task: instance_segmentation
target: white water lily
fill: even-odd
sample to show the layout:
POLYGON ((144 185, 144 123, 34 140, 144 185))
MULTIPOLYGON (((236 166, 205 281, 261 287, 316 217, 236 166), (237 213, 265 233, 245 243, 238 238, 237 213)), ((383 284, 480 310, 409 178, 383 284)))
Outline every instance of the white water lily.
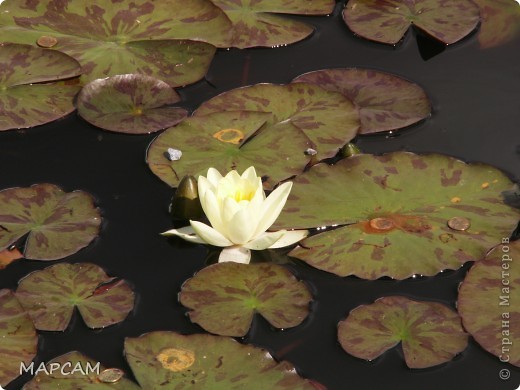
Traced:
POLYGON ((266 198, 261 179, 256 173, 254 167, 250 167, 240 175, 235 170, 231 171, 224 177, 214 168, 208 169, 207 177, 199 176, 198 181, 198 191, 202 207, 211 225, 207 225, 198 221, 189 220, 191 226, 167 231, 163 235, 176 235, 188 241, 199 243, 205 243, 225 248, 219 258, 219 262, 230 261, 249 263, 251 255, 250 250, 261 250, 269 248, 281 248, 295 243, 307 236, 308 230, 297 230, 291 231, 283 230, 272 232, 266 232, 279 216, 290 192, 292 186, 291 182, 284 183, 277 188, 266 198))

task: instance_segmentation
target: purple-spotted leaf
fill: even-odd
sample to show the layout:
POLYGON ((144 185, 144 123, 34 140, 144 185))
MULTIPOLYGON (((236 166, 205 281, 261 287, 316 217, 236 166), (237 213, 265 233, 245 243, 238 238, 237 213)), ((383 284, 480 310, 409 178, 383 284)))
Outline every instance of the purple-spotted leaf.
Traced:
POLYGON ((132 390, 137 390, 141 388, 138 385, 124 377, 124 372, 116 368, 106 368, 99 362, 87 357, 78 351, 72 351, 53 359, 46 364, 42 363, 35 366, 34 370, 37 373, 32 380, 25 384, 22 390, 42 390, 51 389, 74 390, 107 390, 111 389, 132 390))
POLYGON ((437 40, 447 45, 452 44, 464 38, 476 28, 479 22, 479 8, 469 0, 417 0, 413 1, 405 0, 349 0, 343 13, 343 18, 350 29, 356 34, 367 39, 388 44, 397 44, 403 37, 411 25, 415 26, 437 40))
POLYGON ((77 107, 81 117, 96 126, 111 131, 134 134, 144 134, 154 132, 177 124, 186 117, 188 111, 177 107, 165 107, 179 101, 180 97, 167 83, 149 76, 133 74, 111 76, 110 78, 95 80, 89 83, 83 88, 78 96, 77 107))
POLYGON ((25 244, 24 255, 25 259, 44 260, 53 260, 62 258, 75 253, 90 243, 98 234, 101 222, 99 210, 95 206, 91 195, 82 191, 75 191, 67 194, 54 184, 39 184, 26 188, 12 188, 0 191, 0 250, 5 249, 28 234, 25 244))
POLYGON ((0 387, 5 386, 14 379, 20 375, 20 366, 22 361, 27 367, 36 355, 37 349, 38 337, 32 322, 30 318, 11 291, 3 288, 0 293, 0 387))
POLYGON ((234 47, 244 48, 258 46, 271 47, 293 43, 302 40, 311 34, 314 29, 307 24, 285 18, 274 14, 322 15, 326 15, 332 12, 335 4, 334 0, 257 0, 253 2, 249 0, 210 0, 216 5, 222 9, 230 19, 233 25, 232 30, 233 34, 232 43, 234 47))
POLYGON ((369 69, 346 68, 344 69, 328 69, 310 72, 297 77, 293 82, 302 82, 317 85, 327 90, 339 92, 352 101, 358 107, 361 124, 360 134, 365 134, 398 129, 411 125, 429 116, 431 111, 430 101, 422 88, 416 84, 391 74, 369 69))
POLYGON ((125 356, 138 382, 143 389, 155 389, 159 388, 178 389, 188 388, 201 389, 302 389, 311 390, 315 388, 310 382, 300 377, 293 366, 287 362, 277 363, 266 350, 239 343, 231 338, 215 336, 204 334, 182 335, 173 332, 157 331, 134 338, 126 338, 125 343, 125 356))
MULTIPOLYGON (((339 93, 325 90, 317 86, 302 83, 285 85, 265 84, 259 84, 235 89, 221 94, 203 103, 195 113, 196 116, 223 111, 246 111, 269 112, 273 115, 268 124, 283 123, 290 122, 302 131, 313 143, 317 152, 317 160, 333 157, 341 147, 354 138, 358 131, 360 124, 358 112, 353 103, 339 93)), ((287 147, 290 142, 282 144, 283 149, 287 147)))
POLYGON ((161 79, 173 86, 181 86, 195 82, 204 77, 216 49, 210 43, 219 46, 228 46, 230 42, 230 21, 222 11, 208 0, 166 0, 160 1, 138 0, 43 0, 6 0, 0 6, 0 40, 7 42, 47 45, 52 39, 52 48, 66 53, 79 61, 84 71, 83 82, 118 74, 141 73, 161 79))
POLYGON ((478 35, 478 40, 482 48, 489 48, 499 46, 514 40, 520 36, 520 4, 515 0, 472 0, 479 6, 481 15, 481 23, 478 35))
POLYGON ((520 211, 505 204, 502 193, 513 188, 511 181, 499 170, 483 164, 468 164, 450 157, 435 154, 422 156, 406 152, 397 152, 381 156, 355 155, 332 165, 318 164, 294 180, 290 197, 273 228, 304 228, 335 225, 348 225, 304 239, 300 246, 291 251, 289 255, 303 260, 314 267, 343 276, 354 275, 367 279, 375 279, 385 276, 403 279, 415 274, 433 275, 444 269, 457 269, 467 261, 479 259, 503 237, 509 237, 520 219, 520 211))
POLYGON ((482 260, 474 264, 466 276, 460 287, 457 306, 465 328, 485 350, 497 356, 503 362, 507 362, 520 367, 520 350, 514 346, 520 344, 520 335, 518 331, 520 327, 520 268, 517 263, 520 258, 520 241, 515 241, 495 248, 482 260))
POLYGON ((467 345, 467 336, 462 327, 460 318, 455 311, 439 303, 414 301, 404 297, 396 296, 391 296, 378 299, 373 304, 360 306, 352 310, 346 319, 340 322, 338 326, 338 338, 341 345, 346 352, 361 359, 372 360, 378 357, 401 342, 406 365, 411 368, 425 368, 435 366, 449 361, 455 356, 463 351, 467 345))
POLYGON ((74 77, 81 74, 81 68, 77 61, 63 53, 50 50, 32 47, 28 45, 8 44, 0 44, 0 131, 31 127, 47 123, 63 117, 74 110, 73 99, 80 87, 60 84, 51 82, 74 77))
POLYGON ((280 266, 266 263, 252 264, 243 264, 232 262, 214 264, 201 270, 191 279, 183 284, 179 299, 182 304, 190 309, 189 315, 191 320, 212 333, 229 336, 244 336, 248 331, 256 311, 273 326, 277 328, 285 328, 297 326, 306 318, 309 312, 309 304, 312 298, 310 292, 303 282, 298 281, 289 271, 280 266))
POLYGON ((305 154, 305 150, 312 146, 308 138, 290 122, 267 124, 272 118, 271 113, 241 111, 233 112, 229 111, 191 117, 173 128, 167 129, 152 142, 148 150, 147 161, 150 168, 158 177, 173 187, 177 187, 181 179, 187 175, 198 176, 207 174, 208 168, 213 167, 223 173, 235 169, 242 171, 253 165, 258 174, 267 178, 263 185, 268 188, 282 180, 301 173, 311 158, 305 154), (180 159, 172 159, 168 153, 168 149, 174 149, 182 152, 180 159))
POLYGON ((110 277, 98 266, 90 263, 80 263, 74 264, 62 263, 47 268, 41 271, 36 271, 23 278, 20 282, 16 294, 20 302, 30 315, 37 329, 51 331, 62 331, 66 329, 71 319, 75 307, 77 307, 82 318, 89 328, 103 328, 123 321, 134 307, 134 293, 125 281, 110 277))

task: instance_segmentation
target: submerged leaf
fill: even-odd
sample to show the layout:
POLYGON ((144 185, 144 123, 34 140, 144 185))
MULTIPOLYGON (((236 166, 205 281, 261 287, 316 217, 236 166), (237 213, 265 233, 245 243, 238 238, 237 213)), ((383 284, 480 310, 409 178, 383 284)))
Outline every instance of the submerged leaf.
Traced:
POLYGON ((422 88, 415 84, 392 74, 368 69, 345 68, 343 69, 328 69, 310 72, 297 77, 293 82, 302 82, 317 85, 327 90, 339 92, 355 103, 359 110, 361 125, 360 133, 365 134, 398 129, 411 125, 429 116, 431 111, 430 101, 422 88))
POLYGON ((268 124, 272 117, 270 113, 240 111, 235 112, 222 112, 192 117, 173 128, 167 129, 152 142, 147 152, 147 161, 150 168, 158 177, 173 187, 177 187, 184 176, 189 175, 196 177, 206 174, 210 166, 221 172, 227 172, 234 169, 243 171, 253 165, 260 176, 265 176, 264 187, 271 187, 280 181, 302 172, 310 159, 304 152, 310 145, 308 138, 290 122, 268 124), (181 159, 176 160, 170 159, 168 151, 171 147, 182 151, 181 159))
POLYGON ((1 41, 31 44, 35 45, 42 36, 50 36, 58 41, 52 48, 68 54, 79 61, 85 74, 83 80, 88 81, 118 74, 137 73, 149 75, 168 82, 172 86, 180 86, 196 82, 204 76, 216 49, 207 42, 220 46, 229 46, 230 22, 223 12, 208 0, 166 0, 160 1, 138 0, 103 0, 6 0, 0 5, 0 36, 1 41))
POLYGON ((212 0, 212 2, 223 10, 230 19, 233 25, 232 30, 233 35, 232 46, 242 48, 261 46, 270 47, 289 44, 302 40, 313 32, 313 28, 307 24, 275 15, 276 14, 323 15, 329 14, 333 11, 335 3, 333 0, 257 0, 253 2, 248 0, 212 0))
POLYGON ((286 362, 277 363, 266 350, 238 343, 234 339, 203 334, 181 335, 173 332, 157 331, 135 338, 126 338, 125 343, 125 355, 136 378, 143 389, 167 388, 172 389, 190 388, 195 390, 202 389, 292 389, 302 389, 311 390, 315 388, 310 382, 298 376, 293 366, 286 362))
POLYGON ((5 249, 28 234, 23 253, 26 259, 43 260, 53 260, 63 258, 76 252, 89 244, 98 234, 101 222, 99 210, 95 206, 92 196, 82 191, 66 193, 56 186, 51 184, 39 184, 26 188, 12 188, 0 191, 0 250, 5 249))
POLYGON ((0 252, 0 270, 6 267, 11 263, 16 260, 23 258, 23 254, 16 248, 8 248, 1 251, 0 252))
POLYGON ((0 131, 12 129, 27 128, 47 123, 65 116, 74 110, 73 99, 80 87, 75 86, 68 86, 61 84, 53 84, 49 82, 57 81, 81 75, 81 68, 77 61, 63 53, 24 45, 12 44, 0 44, 0 131))
MULTIPOLYGON (((46 365, 46 369, 38 372, 31 381, 24 386, 22 390, 45 390, 49 389, 76 390, 107 390, 111 389, 132 390, 137 390, 141 388, 133 382, 123 377, 114 382, 113 380, 104 382, 103 378, 107 376, 109 369, 105 368, 101 363, 85 356, 77 351, 73 351, 52 359, 46 365), (63 367, 63 373, 60 371, 63 367)), ((119 374, 122 373, 120 369, 111 369, 119 374)))
POLYGON ((441 364, 449 361, 456 355, 464 350, 467 345, 467 335, 462 328, 460 319, 456 312, 441 304, 433 302, 420 302, 397 296, 382 297, 372 304, 360 306, 351 311, 346 319, 338 324, 338 337, 341 345, 346 352, 361 359, 372 360, 378 357, 401 342, 406 363, 409 368, 425 368, 441 364))
POLYGON ((411 25, 413 25, 444 44, 452 44, 462 39, 472 32, 477 26, 479 21, 479 8, 469 0, 417 0, 413 1, 401 0, 348 0, 343 14, 343 18, 350 29, 355 33, 366 39, 389 44, 397 44, 403 37, 411 25))
POLYGON ((22 279, 16 292, 16 296, 32 318, 36 328, 40 330, 57 331, 62 331, 66 329, 71 319, 75 307, 77 307, 87 326, 91 328, 103 328, 123 321, 134 307, 134 293, 125 281, 108 277, 104 271, 96 265, 88 263, 82 263, 72 264, 62 263, 47 268, 41 271, 35 271, 22 279))
POLYGON ((520 344, 520 335, 518 331, 520 327, 520 268, 518 264, 520 257, 520 241, 517 241, 498 246, 482 260, 474 264, 460 286, 457 306, 465 328, 484 349, 496 356, 503 362, 507 362, 520 367, 520 350, 514 346, 520 344))
POLYGON ((22 362, 27 367, 36 355, 37 349, 38 337, 32 322, 30 318, 11 291, 3 288, 0 293, 0 387, 5 386, 14 379, 20 375, 20 366, 22 362))
MULTIPOLYGON (((340 148, 354 138, 358 131, 360 125, 358 112, 352 102, 336 92, 327 91, 317 86, 302 83, 285 85, 265 84, 260 84, 234 89, 223 93, 203 103, 195 113, 196 116, 225 111, 245 111, 268 112, 273 116, 266 122, 271 125, 290 122, 304 133, 313 143, 317 152, 316 158, 319 160, 335 156, 340 148)), ((280 146, 289 148, 290 138, 280 146)))
POLYGON ((478 40, 482 48, 489 48, 499 46, 520 37, 520 4, 515 0, 473 0, 479 6, 481 15, 481 23, 478 35, 478 40))
POLYGON ((78 112, 82 118, 96 126, 111 131, 134 134, 144 134, 154 132, 175 125, 186 117, 188 111, 177 107, 164 107, 168 105, 176 103, 180 100, 179 95, 166 83, 152 77, 135 74, 126 74, 92 81, 82 88, 77 101, 78 112))
POLYGON ((447 156, 437 155, 421 156, 406 152, 397 152, 381 156, 358 155, 342 160, 333 166, 318 164, 294 180, 291 194, 274 228, 304 228, 348 224, 342 227, 307 238, 289 254, 317 268, 343 276, 354 275, 367 279, 376 279, 383 276, 404 279, 414 274, 433 275, 444 269, 456 269, 467 261, 479 259, 503 237, 509 237, 520 219, 520 211, 505 204, 502 193, 514 186, 500 170, 481 164, 468 164, 447 156))
POLYGON ((297 326, 306 318, 309 312, 309 304, 312 298, 310 292, 303 282, 298 282, 291 273, 281 266, 266 263, 252 264, 242 264, 231 262, 225 262, 212 265, 200 271, 183 285, 180 295, 180 302, 191 310, 189 314, 191 320, 203 327, 207 331, 221 335, 234 336, 243 336, 248 332, 255 312, 259 313, 273 326, 279 328, 285 328, 297 326))

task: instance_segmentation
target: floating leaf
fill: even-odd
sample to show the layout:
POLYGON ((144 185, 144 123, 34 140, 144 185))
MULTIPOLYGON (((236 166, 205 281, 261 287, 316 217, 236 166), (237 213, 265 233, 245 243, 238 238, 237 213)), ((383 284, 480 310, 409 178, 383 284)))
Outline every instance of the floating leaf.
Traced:
POLYGON ((293 82, 302 82, 317 85, 327 90, 339 92, 355 103, 359 110, 361 125, 360 133, 364 134, 399 129, 413 124, 428 117, 431 111, 430 101, 422 88, 416 84, 391 74, 368 69, 344 68, 346 69, 327 69, 307 73, 296 78, 293 82))
POLYGON ((79 114, 86 120, 94 125, 104 129, 119 132, 135 134, 142 134, 154 132, 177 124, 186 117, 187 111, 181 108, 164 106, 178 102, 181 98, 167 83, 149 76, 134 74, 118 75, 109 78, 95 80, 87 84, 80 92, 77 103, 79 114))
POLYGON ((238 343, 234 339, 203 334, 183 335, 172 332, 159 331, 146 334, 137 338, 126 338, 125 343, 125 355, 136 378, 143 389, 167 388, 172 389, 190 388, 197 389, 242 389, 246 388, 271 389, 316 389, 308 381, 300 378, 292 365, 286 362, 277 363, 266 350, 238 343))
POLYGON ((16 292, 16 296, 32 318, 37 330, 62 331, 66 329, 71 319, 75 307, 77 307, 87 326, 91 328, 103 328, 123 321, 134 307, 134 293, 124 280, 108 277, 104 271, 96 265, 88 263, 80 263, 74 264, 62 263, 47 268, 41 271, 35 271, 22 279, 16 292))
POLYGON ((464 350, 467 345, 467 335, 462 328, 460 319, 456 312, 441 304, 432 302, 420 302, 397 296, 391 296, 378 299, 373 304, 360 306, 351 311, 346 319, 338 324, 338 335, 339 341, 344 350, 354 356, 371 361, 401 342, 406 363, 409 368, 425 368, 441 364, 449 361, 456 355, 464 350))
POLYGON ((272 115, 268 113, 240 111, 238 112, 223 112, 193 117, 172 128, 166 130, 153 141, 148 150, 147 161, 152 171, 169 185, 176 187, 184 176, 191 175, 196 177, 207 174, 208 168, 213 167, 223 173, 235 169, 242 171, 253 165, 260 176, 268 176, 265 186, 270 187, 282 180, 302 172, 310 159, 304 152, 310 145, 308 138, 290 122, 269 125, 272 115), (170 147, 182 150, 182 158, 172 161, 167 152, 170 147))
MULTIPOLYGON (((338 93, 327 91, 317 86, 302 83, 285 85, 261 84, 239 88, 223 93, 203 103, 194 114, 198 116, 221 111, 247 111, 268 112, 272 113, 272 118, 268 120, 268 124, 285 123, 290 122, 306 134, 314 144, 318 153, 316 158, 321 159, 333 157, 341 147, 355 137, 360 125, 358 112, 352 102, 338 93)), ((281 146, 287 149, 292 141, 289 137, 281 146)))
POLYGON ((333 166, 318 164, 295 179, 291 194, 274 228, 304 228, 342 224, 348 225, 307 238, 289 254, 300 259, 315 267, 341 276, 354 275, 367 279, 374 279, 384 276, 402 279, 414 274, 433 275, 444 269, 455 269, 467 261, 479 259, 503 237, 509 237, 520 219, 520 211, 504 204, 502 192, 513 188, 511 181, 497 169, 481 164, 468 164, 447 156, 437 155, 421 156, 406 152, 397 152, 381 156, 358 155, 342 160, 333 166))
POLYGON ((0 44, 0 131, 32 127, 53 121, 66 115, 74 110, 73 99, 80 87, 75 86, 68 86, 60 84, 53 84, 48 82, 56 81, 81 75, 81 68, 77 61, 63 53, 24 45, 10 44, 0 44))
POLYGON ((0 337, 1 341, 0 346, 0 387, 5 386, 14 379, 20 375, 20 366, 22 361, 27 367, 36 355, 38 339, 35 329, 31 320, 11 291, 3 288, 0 292, 0 337))
MULTIPOLYGON (((41 390, 52 389, 75 390, 79 389, 86 390, 106 390, 111 389, 134 390, 141 388, 133 382, 123 377, 114 382, 114 378, 123 373, 118 369, 108 369, 101 365, 101 363, 87 357, 77 351, 72 351, 49 361, 34 377, 34 378, 23 387, 23 390, 41 390), (61 371, 63 367, 63 374, 61 371)), ((35 372, 41 365, 35 365, 35 372)))
POLYGON ((266 263, 252 264, 243 264, 231 262, 215 264, 203 269, 183 285, 180 295, 180 302, 191 310, 189 314, 191 320, 203 327, 207 331, 221 335, 234 336, 244 336, 250 328, 254 313, 258 312, 273 326, 279 328, 285 328, 297 326, 306 318, 309 312, 309 304, 312 298, 310 292, 303 282, 299 282, 289 271, 280 266, 266 263))
POLYGON ((413 25, 444 44, 452 44, 464 38, 476 28, 479 22, 479 8, 469 0, 417 0, 412 2, 405 0, 387 0, 383 2, 376 0, 349 0, 343 13, 343 18, 350 29, 355 33, 366 39, 389 44, 397 44, 403 37, 411 25, 413 25))
POLYGON ((520 350, 514 346, 520 345, 520 335, 518 331, 520 327, 520 268, 516 263, 520 257, 520 240, 497 247, 482 260, 473 265, 460 287, 458 301, 458 310, 462 318, 464 327, 484 349, 500 358, 501 362, 508 362, 516 366, 520 366, 520 350))
POLYGON ((84 82, 117 74, 138 73, 149 75, 168 82, 172 86, 180 86, 196 82, 204 76, 216 49, 207 42, 220 46, 227 46, 230 42, 230 22, 223 12, 208 0, 165 0, 161 1, 137 0, 102 0, 6 0, 0 6, 0 35, 3 41, 19 43, 35 44, 44 36, 55 38, 57 42, 52 48, 68 54, 81 62, 84 82))
POLYGON ((478 35, 478 40, 482 48, 489 48, 501 45, 516 39, 520 34, 520 4, 515 0, 473 0, 480 7, 481 23, 478 35))
POLYGON ((270 47, 289 44, 302 40, 311 34, 314 29, 307 24, 279 16, 274 14, 327 15, 333 11, 335 4, 334 0, 314 0, 310 1, 292 0, 259 0, 252 2, 248 0, 212 0, 212 2, 223 10, 230 19, 233 25, 232 29, 233 35, 233 46, 243 48, 258 46, 270 47))
POLYGON ((23 254, 16 248, 10 248, 0 251, 0 270, 4 268, 14 261, 23 258, 23 254))
POLYGON ((63 258, 76 252, 87 245, 97 236, 101 222, 99 211, 94 205, 92 197, 83 191, 77 191, 66 193, 56 186, 51 184, 39 184, 26 188, 12 188, 0 191, 0 250, 5 249, 27 234, 28 236, 25 244, 24 257, 28 259, 45 260, 53 260, 63 258))

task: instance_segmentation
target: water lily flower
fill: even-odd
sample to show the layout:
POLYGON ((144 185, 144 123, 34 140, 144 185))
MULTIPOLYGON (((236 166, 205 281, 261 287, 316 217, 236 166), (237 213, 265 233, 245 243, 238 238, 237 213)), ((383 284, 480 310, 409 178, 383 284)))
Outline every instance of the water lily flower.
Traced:
POLYGON ((224 177, 214 168, 209 169, 206 177, 202 176, 198 177, 198 189, 200 201, 204 212, 212 226, 196 221, 190 220, 190 226, 167 231, 162 235, 174 235, 195 243, 203 243, 226 248, 220 253, 219 262, 230 261, 249 263, 251 255, 250 250, 261 250, 269 248, 280 248, 296 243, 308 235, 308 230, 295 230, 291 231, 283 230, 272 232, 266 232, 279 216, 291 190, 292 182, 281 183, 267 198, 263 189, 261 178, 257 176, 254 167, 250 167, 240 176, 235 169, 231 171, 224 177))

